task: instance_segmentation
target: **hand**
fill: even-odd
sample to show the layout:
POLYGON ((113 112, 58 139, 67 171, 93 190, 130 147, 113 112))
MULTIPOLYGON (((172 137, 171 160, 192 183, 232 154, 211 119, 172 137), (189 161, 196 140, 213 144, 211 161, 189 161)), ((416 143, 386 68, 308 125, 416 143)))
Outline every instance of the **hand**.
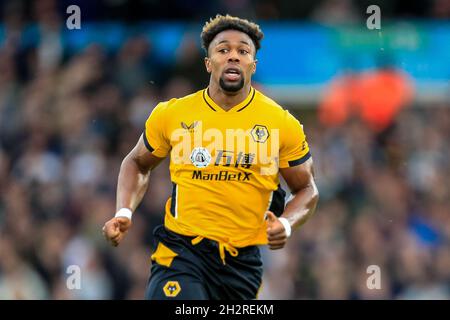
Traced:
POLYGON ((103 234, 108 242, 110 242, 114 247, 118 246, 121 241, 132 225, 131 220, 126 217, 115 217, 110 220, 106 222, 103 228, 102 227, 103 234))
POLYGON ((267 218, 267 229, 268 245, 271 250, 275 250, 280 249, 284 247, 287 241, 287 235, 284 227, 282 223, 278 219, 273 212, 267 210, 266 214, 267 218))

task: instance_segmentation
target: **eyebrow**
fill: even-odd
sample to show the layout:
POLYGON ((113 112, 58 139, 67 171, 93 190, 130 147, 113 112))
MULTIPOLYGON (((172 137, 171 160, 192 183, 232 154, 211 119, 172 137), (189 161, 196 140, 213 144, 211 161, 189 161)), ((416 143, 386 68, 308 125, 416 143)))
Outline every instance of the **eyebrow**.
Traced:
MULTIPOLYGON (((218 41, 217 45, 224 43, 229 43, 229 40, 223 40, 219 42, 218 41)), ((239 42, 247 45, 249 46, 251 45, 247 42, 243 40, 240 40, 239 42)))

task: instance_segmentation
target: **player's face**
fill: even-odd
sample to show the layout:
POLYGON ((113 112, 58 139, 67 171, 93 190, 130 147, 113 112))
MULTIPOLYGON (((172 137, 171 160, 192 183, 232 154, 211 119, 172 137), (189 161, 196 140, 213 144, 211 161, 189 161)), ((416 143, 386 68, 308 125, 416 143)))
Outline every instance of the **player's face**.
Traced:
POLYGON ((242 32, 234 30, 227 30, 217 34, 211 43, 208 50, 209 57, 205 58, 205 62, 207 70, 211 75, 211 79, 220 85, 225 92, 236 92, 242 89, 245 85, 250 83, 252 74, 256 71, 255 48, 254 43, 248 35, 242 32))

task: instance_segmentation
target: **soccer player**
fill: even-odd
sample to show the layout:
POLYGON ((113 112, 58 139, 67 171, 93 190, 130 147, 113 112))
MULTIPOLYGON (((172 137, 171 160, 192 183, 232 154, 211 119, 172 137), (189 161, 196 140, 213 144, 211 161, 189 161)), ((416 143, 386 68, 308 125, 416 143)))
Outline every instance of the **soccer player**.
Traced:
POLYGON ((145 130, 136 145, 123 160, 118 178, 116 215, 103 226, 105 237, 116 247, 132 225, 132 215, 143 198, 149 183, 151 170, 170 154, 170 170, 173 187, 172 194, 166 203, 164 224, 155 228, 156 249, 152 256, 151 274, 146 292, 147 299, 255 299, 261 285, 262 273, 262 262, 258 245, 268 245, 272 250, 284 248, 292 230, 304 224, 314 211, 319 197, 313 174, 313 163, 302 127, 298 120, 272 100, 251 86, 251 79, 256 70, 256 56, 263 34, 257 24, 236 17, 218 15, 204 25, 201 35, 202 43, 206 52, 205 65, 211 79, 207 88, 181 98, 159 103, 151 113, 145 124, 145 130), (283 176, 292 193, 285 206, 284 193, 279 184, 279 173, 283 176))

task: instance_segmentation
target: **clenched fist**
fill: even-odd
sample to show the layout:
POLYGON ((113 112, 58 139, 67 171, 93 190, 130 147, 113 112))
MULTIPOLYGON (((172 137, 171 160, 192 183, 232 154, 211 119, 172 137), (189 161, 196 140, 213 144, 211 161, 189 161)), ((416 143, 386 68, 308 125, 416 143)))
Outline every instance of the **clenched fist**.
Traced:
POLYGON ((272 211, 266 211, 267 221, 267 230, 268 244, 270 249, 273 250, 280 249, 284 247, 287 241, 288 235, 287 237, 286 231, 283 225, 275 215, 272 211))
POLYGON ((105 237, 107 241, 111 243, 114 246, 118 246, 132 224, 130 219, 126 217, 115 217, 110 220, 106 222, 102 230, 105 237))

